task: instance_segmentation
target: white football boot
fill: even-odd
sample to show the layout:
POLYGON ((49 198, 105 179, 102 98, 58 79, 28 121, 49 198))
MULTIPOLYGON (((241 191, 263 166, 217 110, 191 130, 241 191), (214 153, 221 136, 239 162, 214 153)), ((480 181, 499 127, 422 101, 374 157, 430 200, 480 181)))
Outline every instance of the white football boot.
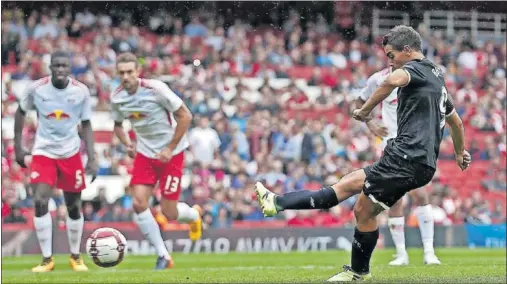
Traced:
POLYGON ((276 208, 275 201, 275 194, 267 189, 265 187, 262 183, 258 182, 257 182, 255 186, 255 190, 257 197, 259 203, 260 203, 262 211, 263 211, 264 217, 270 217, 275 216, 278 212, 276 208))
POLYGON ((441 265, 441 263, 437 256, 436 257, 435 253, 425 253, 424 258, 424 264, 429 265, 441 265))
POLYGON ((362 281, 369 280, 373 277, 371 273, 364 274, 360 274, 356 273, 352 270, 350 266, 346 265, 343 266, 343 271, 338 273, 327 280, 326 282, 341 282, 362 281))
POLYGON ((408 254, 406 253, 402 254, 398 254, 394 256, 397 257, 388 264, 391 266, 401 266, 408 265, 409 263, 409 261, 408 254))

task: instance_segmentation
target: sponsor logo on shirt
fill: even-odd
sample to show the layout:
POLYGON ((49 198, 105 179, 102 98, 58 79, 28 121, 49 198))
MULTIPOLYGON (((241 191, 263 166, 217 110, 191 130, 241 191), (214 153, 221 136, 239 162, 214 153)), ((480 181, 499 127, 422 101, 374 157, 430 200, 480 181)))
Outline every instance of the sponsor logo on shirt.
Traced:
POLYGON ((140 112, 132 112, 129 116, 129 117, 127 118, 136 120, 146 117, 146 115, 140 112))
POLYGON ((61 120, 65 119, 69 119, 70 117, 70 115, 61 110, 54 110, 54 111, 50 113, 47 115, 46 116, 47 119, 61 120))

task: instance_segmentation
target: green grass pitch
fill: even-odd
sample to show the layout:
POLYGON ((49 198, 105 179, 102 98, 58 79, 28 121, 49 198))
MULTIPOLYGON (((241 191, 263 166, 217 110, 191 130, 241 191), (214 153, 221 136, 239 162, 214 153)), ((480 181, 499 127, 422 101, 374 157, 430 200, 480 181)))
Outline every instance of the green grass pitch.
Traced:
MULTIPOLYGON (((127 255, 123 263, 113 268, 98 268, 89 258, 84 259, 91 271, 83 273, 71 272, 67 255, 56 255, 56 267, 52 273, 34 274, 29 269, 40 261, 40 256, 8 257, 2 258, 2 283, 322 283, 341 269, 341 265, 350 263, 350 253, 342 251, 326 251, 328 252, 290 253, 228 254, 208 254, 192 255, 174 254, 175 264, 174 269, 163 271, 153 271, 155 256, 141 256, 127 255)), ((373 282, 396 283, 506 283, 506 251, 502 249, 437 249, 437 253, 443 264, 439 266, 423 266, 422 249, 409 249, 411 264, 405 267, 390 267, 386 264, 392 259, 393 250, 375 250, 372 261, 373 282)))

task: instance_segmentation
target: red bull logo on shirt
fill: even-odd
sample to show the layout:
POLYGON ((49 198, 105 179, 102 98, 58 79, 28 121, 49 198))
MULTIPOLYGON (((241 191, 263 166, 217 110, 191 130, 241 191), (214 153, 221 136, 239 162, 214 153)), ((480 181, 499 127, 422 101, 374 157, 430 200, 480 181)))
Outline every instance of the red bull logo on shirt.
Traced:
POLYGON ((51 119, 59 120, 66 119, 70 118, 70 115, 66 113, 61 110, 56 110, 46 115, 46 118, 51 119))
POLYGON ((128 118, 131 119, 137 120, 142 118, 146 117, 146 115, 142 113, 138 112, 134 112, 130 114, 128 118))

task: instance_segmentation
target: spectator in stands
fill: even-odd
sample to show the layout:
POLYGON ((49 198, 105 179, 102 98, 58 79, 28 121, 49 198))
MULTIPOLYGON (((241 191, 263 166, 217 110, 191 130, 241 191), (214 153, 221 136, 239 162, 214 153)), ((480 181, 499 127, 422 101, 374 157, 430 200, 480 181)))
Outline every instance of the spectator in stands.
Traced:
POLYGON ((189 36, 190 37, 201 37, 206 38, 208 33, 208 31, 206 27, 202 24, 198 16, 193 16, 190 23, 185 26, 185 35, 189 36))
POLYGON ((498 171, 496 175, 495 174, 493 179, 486 180, 482 182, 483 186, 488 190, 493 191, 499 190, 497 191, 507 191, 507 186, 506 175, 504 171, 498 171))
POLYGON ((475 207, 471 209, 465 220, 466 223, 474 225, 480 225, 491 224, 491 220, 488 215, 484 213, 479 210, 479 208, 475 207))
POLYGON ((13 52, 15 56, 16 62, 19 62, 20 50, 20 36, 19 31, 13 30, 11 25, 4 21, 2 24, 2 38, 1 43, 2 61, 2 65, 8 64, 10 59, 10 53, 13 52))
POLYGON ((57 27, 55 23, 51 20, 49 19, 47 15, 41 15, 41 17, 40 21, 35 27, 33 34, 33 38, 36 39, 41 39, 47 37, 54 39, 58 36, 59 32, 57 27))
POLYGON ((76 21, 85 28, 88 28, 95 24, 97 18, 95 14, 91 13, 88 8, 85 8, 84 11, 83 11, 76 13, 76 21))
MULTIPOLYGON (((191 129, 188 135, 190 144, 190 149, 192 153, 195 160, 206 165, 210 165, 218 151, 222 143, 220 138, 216 130, 210 127, 208 117, 203 116, 198 119, 198 126, 191 129)), ((228 144, 226 140, 224 144, 228 144)), ((225 140, 227 138, 222 136, 225 140)))
POLYGON ((133 206, 133 200, 131 194, 131 190, 130 186, 126 186, 124 190, 125 194, 121 197, 119 201, 122 206, 123 210, 128 210, 126 211, 132 210, 133 206))
POLYGON ((84 221, 96 222, 99 221, 99 218, 94 210, 93 206, 91 202, 83 202, 83 215, 84 221))
POLYGON ((128 217, 131 217, 127 214, 124 214, 124 211, 121 204, 119 203, 115 203, 112 207, 112 209, 107 211, 100 219, 101 222, 126 222, 131 221, 133 220, 128 217))
POLYGON ((11 205, 11 211, 9 215, 3 220, 6 223, 20 223, 24 224, 27 222, 26 218, 22 215, 21 210, 17 205, 13 205, 12 207, 11 205))
POLYGON ((322 125, 320 121, 316 120, 311 122, 308 131, 303 135, 301 154, 301 159, 304 163, 309 164, 313 162, 317 159, 324 154, 326 147, 326 142, 324 137, 322 133, 322 125))
POLYGON ((506 221, 506 212, 504 206, 502 206, 501 201, 496 201, 495 204, 495 208, 493 212, 491 214, 491 218, 494 223, 505 223, 506 221))
POLYGON ((464 88, 460 89, 456 94, 456 97, 458 102, 462 102, 466 100, 472 103, 476 103, 478 97, 477 92, 473 89, 473 85, 471 81, 467 81, 464 85, 464 88))

